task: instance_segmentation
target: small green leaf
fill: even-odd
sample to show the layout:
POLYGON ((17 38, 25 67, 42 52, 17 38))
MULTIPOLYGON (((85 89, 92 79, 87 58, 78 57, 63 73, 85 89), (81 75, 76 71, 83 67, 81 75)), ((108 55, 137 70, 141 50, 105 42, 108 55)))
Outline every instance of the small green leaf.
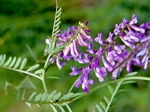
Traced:
POLYGON ((0 62, 2 59, 2 55, 0 55, 0 62))
MULTIPOLYGON (((59 25, 57 25, 56 27, 55 25, 55 29, 54 32, 58 31, 59 29, 59 25)), ((60 25, 60 22, 59 23, 60 25)), ((56 32, 56 34, 57 34, 57 33, 56 32)))
POLYGON ((60 13, 62 10, 62 8, 60 7, 57 8, 57 13, 60 13))
POLYGON ((61 105, 57 104, 56 105, 60 108, 61 112, 65 112, 65 111, 61 105))
POLYGON ((42 104, 36 104, 37 107, 41 108, 42 106, 42 104))
POLYGON ((121 84, 126 84, 135 83, 137 81, 125 81, 121 84))
POLYGON ((69 93, 65 95, 60 98, 60 100, 66 100, 70 99, 73 95, 73 93, 69 93))
POLYGON ((42 94, 38 94, 35 98, 35 101, 33 102, 39 102, 41 100, 42 94))
POLYGON ((61 92, 59 92, 55 94, 53 98, 53 101, 55 101, 59 99, 61 95, 61 92))
POLYGON ((60 17, 56 19, 55 23, 59 22, 61 18, 62 17, 60 17))
POLYGON ((55 24, 55 28, 54 32, 56 32, 59 28, 60 23, 61 25, 61 21, 60 21, 55 24))
POLYGON ((44 69, 41 69, 37 70, 33 73, 36 74, 44 74, 45 72, 45 70, 44 69))
POLYGON ((29 98, 28 101, 31 102, 32 101, 34 96, 35 96, 37 92, 33 92, 29 98))
POLYGON ((108 85, 108 88, 111 94, 113 94, 114 90, 112 87, 113 86, 108 85))
POLYGON ((104 112, 102 108, 97 104, 96 103, 96 108, 97 108, 99 112, 104 112))
POLYGON ((12 59, 12 57, 9 57, 9 58, 5 64, 4 63, 4 67, 8 66, 10 63, 12 59))
POLYGON ((50 105, 51 107, 54 112, 58 112, 56 108, 51 104, 50 105))
POLYGON ((38 68, 39 66, 39 64, 36 64, 32 66, 25 71, 29 71, 27 72, 32 71, 38 68))
MULTIPOLYGON (((121 89, 120 91, 119 89, 117 93, 124 92, 128 90, 129 89, 121 89)), ((117 96, 117 95, 116 94, 116 96, 117 96)))
POLYGON ((60 31, 61 30, 58 30, 54 32, 54 35, 58 34, 60 31))
POLYGON ((31 104, 29 102, 25 102, 26 105, 31 108, 31 104))
POLYGON ((109 100, 108 97, 104 96, 104 99, 107 105, 109 104, 109 100))
POLYGON ((130 73, 124 76, 128 77, 131 76, 135 76, 138 72, 134 72, 130 73))
POLYGON ((19 65, 21 61, 21 58, 19 56, 18 60, 17 60, 15 65, 14 68, 17 68, 19 65))
POLYGON ((73 98, 78 96, 84 93, 77 93, 73 94, 70 98, 73 98))
POLYGON ((48 93, 46 92, 45 91, 42 95, 41 100, 41 102, 45 102, 46 101, 48 97, 48 93))
POLYGON ((65 105, 67 108, 69 112, 73 112, 72 111, 68 104, 65 103, 65 105))
POLYGON ((0 61, 0 65, 3 65, 6 59, 6 55, 4 55, 6 54, 2 55, 2 57, 0 61))
POLYGON ((22 62, 21 67, 20 65, 20 70, 22 70, 25 66, 27 62, 27 61, 26 57, 22 62))
POLYGON ((8 67, 13 67, 16 61, 16 57, 15 56, 8 67))
POLYGON ((57 13, 56 18, 59 18, 61 16, 62 12, 58 12, 60 13, 57 13))
POLYGON ((47 102, 51 100, 54 96, 55 93, 56 95, 57 91, 58 90, 55 90, 51 92, 47 99, 47 102))
POLYGON ((106 104, 104 102, 100 102, 101 107, 105 110, 106 108, 106 104))
POLYGON ((46 76, 46 78, 57 79, 59 79, 59 77, 51 76, 46 76))

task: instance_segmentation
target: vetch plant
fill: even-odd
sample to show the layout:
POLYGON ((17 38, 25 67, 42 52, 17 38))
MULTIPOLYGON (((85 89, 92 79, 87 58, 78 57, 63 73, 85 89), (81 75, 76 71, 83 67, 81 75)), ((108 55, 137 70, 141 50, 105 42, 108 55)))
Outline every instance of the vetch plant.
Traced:
POLYGON ((63 31, 59 29, 61 21, 62 8, 58 5, 57 0, 56 1, 56 11, 55 15, 53 28, 52 32, 52 36, 46 39, 46 43, 47 47, 44 51, 47 58, 43 67, 38 64, 28 67, 26 66, 27 60, 26 58, 24 59, 13 57, 6 58, 5 54, 0 56, 0 67, 6 69, 22 73, 35 78, 39 79, 42 83, 44 91, 41 94, 36 91, 31 94, 27 100, 25 97, 26 91, 22 95, 22 99, 30 108, 34 104, 40 107, 43 105, 50 105, 54 112, 60 111, 64 112, 66 111, 73 112, 69 104, 74 102, 79 99, 97 90, 102 87, 107 86, 111 94, 111 97, 104 96, 104 102, 100 102, 100 104, 97 104, 96 107, 99 112, 108 112, 115 97, 118 92, 121 91, 120 87, 124 84, 134 83, 137 80, 141 80, 150 81, 150 77, 136 76, 137 72, 132 70, 132 65, 140 67, 145 71, 148 67, 148 63, 150 62, 150 56, 149 52, 150 48, 149 44, 150 42, 150 22, 143 23, 139 25, 138 22, 138 17, 133 13, 131 20, 123 19, 122 23, 115 25, 115 29, 113 31, 109 32, 109 36, 105 39, 102 33, 98 33, 97 37, 93 37, 89 35, 90 29, 88 26, 88 20, 84 23, 80 22, 78 26, 69 27, 67 31, 63 31), (71 61, 69 60, 73 60, 82 65, 81 69, 75 66, 71 66, 72 73, 67 73, 71 76, 78 76, 77 80, 73 84, 66 94, 63 94, 57 90, 49 92, 47 86, 45 82, 46 76, 45 76, 51 65, 56 63, 56 64, 60 70, 67 65, 67 61, 71 61), (97 87, 90 89, 89 90, 89 86, 94 84, 94 79, 90 78, 92 74, 91 75, 92 70, 98 79, 100 83, 97 87), (78 88, 82 86, 83 92, 77 93, 72 91, 73 87, 78 88), (128 74, 120 78, 121 73, 125 68, 128 74), (99 48, 95 49, 93 47, 94 42, 99 44, 99 48), (105 77, 110 77, 112 80, 105 82, 104 78, 105 77), (115 84, 116 86, 114 89, 110 84, 115 84), (79 50, 82 47, 84 47, 84 51, 79 50), (106 83, 101 84, 102 81, 106 83))

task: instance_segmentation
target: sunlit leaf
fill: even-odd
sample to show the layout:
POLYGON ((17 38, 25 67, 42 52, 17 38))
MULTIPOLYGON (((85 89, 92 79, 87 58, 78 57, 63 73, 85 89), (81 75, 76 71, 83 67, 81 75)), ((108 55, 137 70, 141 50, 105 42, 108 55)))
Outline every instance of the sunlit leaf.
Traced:
POLYGON ((20 67, 21 70, 24 68, 27 62, 27 61, 26 57, 22 62, 21 66, 20 67))
POLYGON ((125 81, 121 84, 126 84, 135 83, 137 81, 125 81))
POLYGON ((61 95, 61 92, 57 92, 59 93, 54 94, 53 101, 55 101, 59 99, 61 95))
POLYGON ((65 105, 67 108, 69 112, 73 112, 72 111, 68 104, 65 103, 65 105))
POLYGON ((48 97, 47 102, 51 100, 52 100, 52 99, 57 92, 57 90, 53 90, 55 91, 52 91, 48 97))
POLYGON ((73 94, 74 93, 69 93, 65 95, 60 98, 60 100, 67 100, 71 98, 73 94))
POLYGON ((38 94, 35 98, 35 102, 39 102, 41 99, 42 94, 38 94))
POLYGON ((27 72, 32 71, 38 68, 39 66, 39 64, 36 64, 32 66, 25 71, 29 71, 27 72))
POLYGON ((46 92, 45 91, 42 95, 41 100, 41 102, 45 102, 46 101, 48 97, 48 93, 46 92))
POLYGON ((114 88, 113 90, 112 86, 108 85, 108 88, 111 94, 115 93, 114 92, 114 88))
POLYGON ((19 65, 21 61, 21 58, 19 56, 18 60, 17 60, 15 65, 14 68, 18 68, 19 65))
POLYGON ((134 72, 130 73, 124 76, 128 77, 131 76, 135 76, 138 72, 134 72))
POLYGON ((28 101, 32 101, 34 96, 38 93, 37 92, 33 92, 29 98, 28 101))
POLYGON ((57 112, 57 110, 51 103, 50 105, 51 107, 54 112, 57 112))
POLYGON ((45 72, 45 70, 44 69, 41 69, 37 70, 33 73, 36 74, 44 74, 45 72))
POLYGON ((105 99, 106 104, 109 104, 109 100, 108 97, 104 96, 104 101, 105 99))
POLYGON ((2 57, 0 61, 0 65, 3 65, 5 61, 6 57, 5 53, 3 56, 2 54, 2 57))
POLYGON ((100 102, 101 107, 105 110, 106 108, 106 104, 104 102, 100 102))
POLYGON ((4 67, 8 66, 11 62, 12 61, 12 57, 9 57, 9 58, 4 65, 4 67))
POLYGON ((57 104, 56 105, 60 108, 61 112, 65 112, 65 111, 61 105, 57 104))
POLYGON ((29 102, 25 102, 26 105, 31 108, 31 104, 29 102))
POLYGON ((42 104, 36 104, 37 107, 41 108, 42 106, 42 104))
POLYGON ((98 112, 104 112, 102 108, 97 104, 96 105, 97 110, 98 108, 98 112))
POLYGON ((12 68, 11 67, 13 66, 14 66, 14 65, 16 61, 16 57, 15 56, 8 67, 12 68))

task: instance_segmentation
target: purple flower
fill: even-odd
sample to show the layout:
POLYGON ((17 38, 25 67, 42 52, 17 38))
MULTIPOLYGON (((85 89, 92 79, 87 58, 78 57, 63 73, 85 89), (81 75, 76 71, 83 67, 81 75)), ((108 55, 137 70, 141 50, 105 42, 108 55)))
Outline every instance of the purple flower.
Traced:
MULTIPOLYGON (((61 69, 63 65, 65 65, 66 64, 59 59, 66 60, 68 60, 73 59, 84 66, 82 68, 76 69, 76 67, 71 67, 72 71, 69 76, 74 76, 80 74, 80 75, 75 84, 76 89, 82 85, 82 88, 85 93, 89 93, 89 85, 91 84, 95 84, 93 80, 89 78, 91 70, 93 70, 96 76, 99 80, 100 82, 104 81, 104 77, 106 76, 108 72, 111 73, 112 79, 116 79, 123 69, 127 69, 127 73, 132 71, 132 65, 139 66, 143 67, 144 72, 147 68, 150 61, 150 22, 144 23, 138 26, 137 24, 138 20, 137 16, 133 13, 132 19, 128 21, 128 20, 124 18, 122 22, 123 23, 117 24, 115 26, 115 30, 114 28, 113 32, 109 32, 109 37, 105 40, 102 39, 102 33, 98 33, 98 35, 94 40, 100 44, 100 46, 98 50, 93 49, 94 42, 93 41, 92 37, 88 34, 90 30, 87 28, 88 21, 85 23, 80 23, 79 21, 79 27, 73 26, 66 31, 64 32, 60 31, 60 33, 56 35, 57 37, 57 41, 56 46, 59 47, 65 45, 62 49, 55 53, 54 54, 50 59, 50 63, 54 63, 55 60, 59 69, 61 69), (84 47, 85 51, 80 52, 80 47, 84 47), (118 43, 118 38, 123 43, 118 43)), ((46 40, 46 44, 50 46, 51 46, 51 40, 47 39, 46 40)), ((50 47, 48 47, 45 52, 50 54, 50 47)))
POLYGON ((121 24, 120 22, 120 28, 124 29, 126 26, 128 22, 128 20, 124 18, 122 22, 121 24))
POLYGON ((125 41, 126 40, 130 42, 132 42, 133 39, 135 41, 133 42, 138 42, 140 40, 138 36, 139 35, 135 35, 137 34, 131 31, 128 31, 130 32, 126 32, 128 33, 123 37, 125 41))
POLYGON ((81 75, 75 83, 75 87, 79 88, 78 87, 82 84, 82 88, 86 94, 87 93, 89 92, 89 84, 94 84, 94 81, 90 79, 89 80, 90 70, 87 68, 85 68, 84 67, 83 72, 81 75))
POLYGON ((50 45, 51 41, 51 40, 47 38, 46 41, 45 39, 46 44, 50 45))
POLYGON ((112 42, 114 38, 113 37, 113 33, 109 32, 109 36, 106 40, 106 41, 111 42, 112 42))
POLYGON ((95 74, 98 78, 100 82, 104 81, 104 78, 103 77, 107 75, 107 72, 105 67, 101 67, 101 68, 98 66, 97 65, 94 69, 95 74))
POLYGON ((91 42, 93 42, 93 38, 92 40, 91 36, 87 35, 86 30, 85 32, 82 28, 81 30, 81 33, 83 37, 91 42))
POLYGON ((112 73, 112 77, 115 78, 118 76, 119 69, 115 69, 112 73))
POLYGON ((121 54, 123 52, 121 51, 125 49, 125 45, 120 45, 119 47, 118 43, 115 42, 114 44, 114 48, 118 54, 121 54))
POLYGON ((93 43, 89 43, 88 48, 88 50, 85 50, 91 54, 95 54, 97 51, 93 49, 92 44, 93 43))
POLYGON ((145 26, 147 28, 145 29, 150 29, 150 22, 147 22, 145 26))
MULTIPOLYGON (((115 65, 114 56, 115 52, 116 53, 112 48, 112 46, 109 46, 107 52, 106 54, 105 52, 105 56, 107 60, 112 66, 115 65)), ((102 56, 102 58, 103 58, 103 57, 102 56)))
POLYGON ((128 60, 126 68, 128 73, 132 72, 132 67, 131 69, 132 61, 133 60, 128 60))
POLYGON ((99 32, 98 37, 97 36, 94 40, 102 45, 106 44, 107 43, 103 41, 102 38, 102 33, 100 33, 99 32))
POLYGON ((117 24, 115 25, 114 34, 117 35, 120 33, 120 25, 117 24))
POLYGON ((139 18, 134 14, 133 13, 131 21, 128 23, 132 25, 137 23, 139 21, 137 19, 139 18))
POLYGON ((135 26, 134 24, 136 24, 138 22, 137 17, 135 14, 133 14, 132 19, 129 23, 129 26, 136 31, 138 31, 142 33, 145 33, 145 29, 140 27, 135 26))
POLYGON ((58 57, 56 60, 56 63, 59 69, 62 69, 62 65, 63 66, 67 64, 64 62, 60 62, 60 59, 58 57))
POLYGON ((110 73, 113 69, 113 66, 109 63, 107 61, 104 56, 102 56, 102 60, 104 65, 108 70, 110 73))
POLYGON ((122 37, 120 37, 121 39, 124 43, 126 45, 132 49, 135 49, 135 46, 132 44, 133 43, 126 40, 122 37))
MULTIPOLYGON (((143 70, 144 72, 147 68, 149 60, 149 53, 150 45, 149 41, 145 41, 147 42, 144 42, 142 48, 139 48, 141 49, 137 51, 134 56, 135 56, 135 58, 140 57, 141 60, 137 60, 140 62, 138 62, 142 67, 143 65, 143 70)), ((138 58, 138 59, 139 59, 140 58, 138 58)))
POLYGON ((136 31, 139 31, 141 33, 145 33, 145 29, 143 28, 138 27, 134 25, 129 25, 130 27, 136 31))
POLYGON ((70 74, 72 76, 74 76, 82 72, 83 68, 81 68, 77 70, 76 67, 71 67, 72 71, 70 74))

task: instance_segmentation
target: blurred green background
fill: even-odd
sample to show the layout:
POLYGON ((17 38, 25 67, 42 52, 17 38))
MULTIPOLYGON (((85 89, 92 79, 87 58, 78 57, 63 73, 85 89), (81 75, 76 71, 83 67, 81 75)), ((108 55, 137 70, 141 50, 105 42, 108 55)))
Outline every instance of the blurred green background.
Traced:
MULTIPOLYGON (((7 56, 15 56, 24 58, 24 57, 28 58, 28 65, 32 65, 36 63, 37 60, 42 60, 46 58, 42 58, 46 46, 45 43, 45 39, 51 35, 52 28, 55 11, 55 0, 0 0, 0 54, 7 54, 7 56)), ((108 36, 109 32, 113 30, 116 23, 122 22, 122 19, 125 18, 130 19, 132 16, 132 14, 136 14, 139 18, 139 22, 142 23, 150 20, 150 0, 143 0, 139 1, 135 0, 59 0, 59 4, 63 9, 61 30, 65 30, 72 25, 77 25, 79 21, 83 22, 89 19, 89 28, 91 29, 91 33, 92 37, 96 37, 99 32, 103 32, 106 38, 108 36)), ((3 112, 50 112, 52 111, 50 107, 46 106, 38 109, 35 105, 31 108, 27 107, 24 102, 20 102, 17 98, 19 97, 15 88, 25 77, 25 75, 14 72, 0 68, 0 111, 3 112), (13 85, 8 87, 8 95, 5 95, 5 87, 6 81, 13 85)), ((150 112, 149 106, 150 96, 150 83, 143 81, 136 81, 138 82, 130 85, 123 86, 121 87, 129 90, 121 94, 115 99, 113 103, 116 107, 114 108, 113 112, 150 112)), ((59 77, 61 79, 47 79, 46 82, 48 86, 50 92, 56 89, 61 92, 65 94, 69 89, 76 79, 78 77, 70 77, 69 74, 71 71, 70 67, 73 65, 80 67, 82 65, 79 65, 70 61, 61 71, 54 65, 51 66, 47 74, 47 75, 59 77)), ((73 109, 73 112, 90 112, 95 109, 95 105, 102 100, 104 95, 110 95, 107 88, 102 88, 85 96, 79 100, 71 104, 71 108, 73 109)), ((31 80, 38 89, 36 91, 41 91, 42 83, 32 77, 31 80)), ((27 93, 31 93, 33 90, 33 86, 30 86, 30 82, 28 81, 23 85, 26 89, 27 93)), ((142 73, 140 68, 136 68, 137 71, 139 71, 138 75, 150 76, 150 71, 148 66, 147 72, 142 73)), ((92 72, 91 77, 95 79, 95 85, 89 86, 92 88, 100 84, 92 72)), ((78 89, 73 89, 74 92, 79 92, 83 90, 80 88, 78 89)), ((42 61, 39 63, 43 64, 42 61)))

